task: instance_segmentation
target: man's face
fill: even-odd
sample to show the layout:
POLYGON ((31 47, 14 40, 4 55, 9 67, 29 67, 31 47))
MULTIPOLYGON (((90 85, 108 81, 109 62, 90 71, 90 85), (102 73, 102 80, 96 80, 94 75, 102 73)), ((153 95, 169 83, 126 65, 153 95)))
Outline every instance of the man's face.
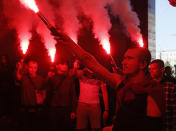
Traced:
POLYGON ((28 71, 29 75, 33 75, 31 76, 36 75, 38 68, 38 63, 36 62, 30 61, 28 64, 28 71))
POLYGON ((140 70, 140 65, 141 63, 139 59, 140 54, 138 50, 136 49, 128 49, 124 56, 122 63, 123 67, 123 73, 126 75, 132 75, 138 73, 140 70))
POLYGON ((166 70, 165 68, 165 72, 167 76, 171 76, 172 72, 171 73, 171 68, 167 68, 166 70))
POLYGON ((58 64, 56 65, 57 73, 59 74, 63 74, 67 73, 68 69, 68 67, 67 63, 62 63, 64 64, 58 64))
POLYGON ((153 79, 155 79, 161 77, 163 72, 162 73, 162 68, 157 64, 159 63, 152 63, 152 65, 151 63, 149 67, 150 71, 150 74, 153 79))

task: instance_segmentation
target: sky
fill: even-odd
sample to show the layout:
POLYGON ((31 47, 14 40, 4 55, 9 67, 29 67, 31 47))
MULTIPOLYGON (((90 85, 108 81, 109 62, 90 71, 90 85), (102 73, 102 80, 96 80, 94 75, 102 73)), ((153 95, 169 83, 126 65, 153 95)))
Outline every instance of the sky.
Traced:
POLYGON ((156 51, 161 51, 176 50, 176 7, 171 6, 168 1, 169 0, 156 0, 156 5, 155 3, 156 9, 156 28, 156 51))

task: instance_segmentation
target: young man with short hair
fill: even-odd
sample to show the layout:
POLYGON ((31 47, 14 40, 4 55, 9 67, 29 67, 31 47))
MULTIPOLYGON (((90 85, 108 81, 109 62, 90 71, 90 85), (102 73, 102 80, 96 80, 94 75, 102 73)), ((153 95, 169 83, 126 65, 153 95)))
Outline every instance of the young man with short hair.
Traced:
MULTIPOLYGON (((176 88, 174 84, 175 83, 170 82, 166 79, 165 79, 163 74, 164 72, 164 62, 162 60, 158 59, 151 61, 149 68, 150 66, 150 74, 151 78, 155 81, 163 92, 163 99, 162 99, 164 103, 163 104, 164 109, 162 110, 164 111, 163 118, 163 123, 164 129, 168 131, 172 130, 176 130, 176 105, 176 88)), ((154 107, 154 104, 153 104, 152 103, 151 107, 154 107)), ((150 101, 152 100, 151 98, 150 101)), ((155 110, 156 112, 156 107, 155 110)), ((153 116, 152 118, 154 118, 153 116)), ((154 100, 153 102, 154 103, 154 100)), ((155 118, 156 120, 156 117, 155 118)))
POLYGON ((100 131, 101 129, 101 115, 100 96, 100 91, 101 89, 104 104, 104 108, 103 117, 104 122, 105 122, 108 116, 108 109, 109 111, 108 102, 108 95, 106 87, 106 84, 102 81, 98 79, 97 78, 94 72, 87 68, 83 68, 83 69, 76 70, 76 76, 79 78, 80 90, 77 109, 77 122, 76 127, 78 131, 87 131, 88 127, 88 123, 90 123, 91 131, 100 131))
POLYGON ((61 34, 64 40, 62 42, 61 40, 56 38, 60 43, 64 44, 75 53, 75 54, 81 61, 84 65, 88 67, 97 74, 103 79, 107 82, 111 83, 116 90, 118 91, 117 94, 117 105, 118 105, 116 117, 116 121, 113 126, 113 131, 127 131, 131 130, 140 131, 144 131, 151 127, 151 123, 147 121, 147 110, 152 110, 152 108, 147 108, 147 98, 150 94, 151 91, 152 93, 152 86, 147 78, 146 74, 149 63, 150 63, 151 55, 148 49, 142 48, 129 48, 126 52, 122 63, 123 67, 123 76, 113 73, 110 72, 97 62, 95 58, 87 52, 73 42, 68 36, 63 33, 61 34), (117 88, 122 82, 123 80, 122 88, 117 88))
POLYGON ((56 63, 56 72, 54 76, 49 79, 48 83, 47 94, 46 103, 49 109, 48 111, 49 121, 49 130, 52 131, 72 131, 73 129, 73 125, 72 120, 75 119, 76 115, 75 116, 76 108, 76 101, 77 103, 76 96, 76 91, 74 85, 74 77, 72 72, 67 62, 63 60, 62 62, 56 63))
MULTIPOLYGON (((40 129, 42 130, 45 128, 43 124, 44 124, 43 116, 45 115, 42 113, 43 106, 46 95, 46 91, 44 88, 44 86, 45 82, 43 78, 37 74, 38 68, 38 63, 36 60, 30 59, 27 63, 27 72, 23 74, 21 73, 22 65, 19 65, 17 71, 16 70, 16 75, 17 79, 21 81, 21 111, 22 117, 21 121, 22 126, 22 130, 31 130, 29 129, 36 131, 40 129)), ((21 64, 23 63, 18 63, 21 64)))

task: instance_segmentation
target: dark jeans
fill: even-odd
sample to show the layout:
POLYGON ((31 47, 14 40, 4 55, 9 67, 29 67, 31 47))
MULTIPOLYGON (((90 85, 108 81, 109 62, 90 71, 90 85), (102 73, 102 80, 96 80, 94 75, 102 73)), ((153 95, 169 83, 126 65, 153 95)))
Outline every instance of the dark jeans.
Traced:
POLYGON ((147 130, 150 131, 163 131, 163 127, 162 118, 158 117, 147 117, 147 119, 148 123, 147 121, 148 125, 147 130))
POLYGON ((45 131, 47 127, 46 122, 46 115, 45 115, 46 113, 42 110, 38 110, 34 109, 33 111, 33 109, 27 110, 26 109, 21 112, 20 126, 20 130, 23 131, 45 131))
POLYGON ((54 108, 50 108, 49 111, 48 118, 49 116, 49 129, 47 130, 52 131, 74 131, 74 127, 75 125, 73 119, 72 121, 70 117, 71 111, 71 109, 67 107, 52 107, 54 108))
POLYGON ((116 121, 118 122, 114 123, 114 127, 113 127, 112 131, 134 131, 132 130, 137 131, 163 131, 162 128, 162 120, 161 118, 145 117, 147 118, 139 119, 126 119, 126 121, 116 121))
POLYGON ((132 118, 127 118, 119 120, 115 120, 114 124, 113 122, 113 127, 112 131, 147 131, 147 125, 148 127, 147 119, 145 118, 138 119, 134 117, 132 118))

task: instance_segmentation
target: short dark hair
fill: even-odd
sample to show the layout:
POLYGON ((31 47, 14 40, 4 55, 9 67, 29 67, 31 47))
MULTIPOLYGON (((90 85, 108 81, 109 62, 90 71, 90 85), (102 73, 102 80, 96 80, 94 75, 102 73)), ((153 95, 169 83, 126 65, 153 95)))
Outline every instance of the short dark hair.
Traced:
POLYGON ((159 59, 157 59, 153 60, 150 64, 151 64, 155 63, 159 65, 160 68, 163 68, 164 67, 164 63, 163 60, 159 59))
POLYGON ((26 63, 29 64, 31 62, 39 64, 37 60, 33 58, 30 58, 26 60, 26 63))
POLYGON ((63 60, 58 60, 55 62, 55 66, 56 65, 62 64, 60 65, 66 64, 70 70, 72 64, 71 63, 70 61, 62 59, 63 60))
POLYGON ((171 70, 171 67, 170 66, 166 66, 165 69, 166 70, 171 70))
POLYGON ((138 47, 132 47, 128 48, 128 50, 132 49, 130 50, 135 50, 139 53, 138 60, 146 66, 143 68, 143 70, 147 76, 148 72, 149 74, 148 67, 149 66, 151 59, 151 55, 150 51, 146 48, 138 47))
POLYGON ((140 55, 139 59, 140 59, 141 62, 146 62, 146 67, 148 67, 150 63, 151 59, 151 55, 150 51, 146 48, 137 47, 133 47, 128 49, 134 49, 139 51, 140 55))

